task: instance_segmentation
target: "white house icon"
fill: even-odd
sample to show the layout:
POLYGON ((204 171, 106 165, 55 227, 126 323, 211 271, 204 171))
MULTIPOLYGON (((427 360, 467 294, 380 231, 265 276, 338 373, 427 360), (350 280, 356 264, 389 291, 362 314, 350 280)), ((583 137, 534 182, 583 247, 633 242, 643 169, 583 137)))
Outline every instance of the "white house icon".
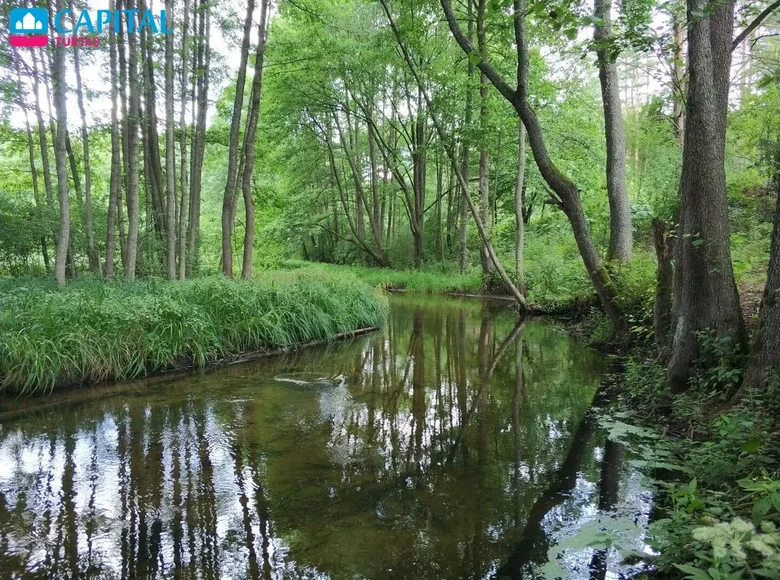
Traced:
POLYGON ((38 20, 28 11, 21 20, 17 20, 15 27, 16 30, 43 30, 43 24, 38 20))

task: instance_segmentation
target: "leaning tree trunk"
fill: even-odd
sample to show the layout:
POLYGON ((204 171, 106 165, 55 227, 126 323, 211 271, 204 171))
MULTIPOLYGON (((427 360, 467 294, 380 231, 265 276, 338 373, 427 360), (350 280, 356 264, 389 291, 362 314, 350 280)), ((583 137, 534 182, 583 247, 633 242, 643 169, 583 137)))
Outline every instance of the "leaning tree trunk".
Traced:
POLYGON ((718 339, 733 340, 735 348, 743 347, 745 332, 732 266, 726 193, 725 166, 725 142, 734 1, 720 3, 715 0, 688 0, 689 27, 688 46, 690 79, 687 106, 687 116, 680 187, 680 223, 678 227, 674 283, 674 301, 671 357, 668 367, 669 384, 674 393, 687 389, 692 364, 699 354, 699 332, 712 330, 718 339))
MULTIPOLYGON (((54 97, 54 106, 57 125, 55 145, 54 149, 59 207, 60 212, 59 221, 59 231, 56 249, 55 262, 55 278, 60 286, 65 286, 66 262, 70 238, 70 220, 69 191, 67 170, 66 149, 67 116, 66 95, 67 88, 65 77, 65 49, 61 47, 54 47, 54 68, 52 77, 54 97)), ((60 0, 58 8, 65 9, 64 3, 60 0)))
MULTIPOLYGON (((590 234, 580 197, 580 193, 575 183, 554 164, 548 153, 541 125, 533 109, 528 102, 528 49, 525 33, 525 0, 515 0, 513 4, 515 41, 518 60, 517 73, 517 88, 513 89, 486 59, 479 59, 477 65, 501 94, 515 109, 526 128, 533 155, 542 177, 557 197, 560 206, 569 220, 581 257, 604 310, 617 331, 622 333, 626 328, 625 318, 616 300, 617 294, 611 279, 599 256, 590 234)), ((439 0, 453 36, 464 51, 470 55, 476 52, 470 41, 462 32, 449 0, 439 0)))
POLYGON ((626 178, 626 143, 621 109, 619 81, 614 48, 611 44, 611 0, 595 0, 595 16, 598 23, 594 29, 594 39, 597 44, 597 55, 605 123, 607 159, 606 175, 610 222, 610 234, 608 252, 608 260, 628 261, 632 256, 632 232, 631 217, 626 178))

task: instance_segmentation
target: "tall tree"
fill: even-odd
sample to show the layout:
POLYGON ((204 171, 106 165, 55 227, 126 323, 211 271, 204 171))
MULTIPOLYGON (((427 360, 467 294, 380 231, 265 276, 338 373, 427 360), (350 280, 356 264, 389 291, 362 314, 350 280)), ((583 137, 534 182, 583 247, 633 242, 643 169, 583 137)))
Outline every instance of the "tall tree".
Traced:
MULTIPOLYGON (((65 48, 61 47, 53 47, 54 66, 52 79, 54 96, 54 107, 57 125, 55 145, 54 149, 59 207, 59 231, 55 259, 55 277, 60 287, 65 285, 66 262, 70 239, 70 216, 69 189, 66 160, 67 116, 67 106, 66 99, 67 87, 66 83, 65 48)), ((64 0, 59 0, 57 6, 60 10, 65 8, 64 0)))
MULTIPOLYGON (((138 33, 134 31, 127 34, 128 46, 128 59, 127 66, 128 89, 127 146, 128 150, 126 203, 128 212, 127 261, 125 268, 125 278, 129 280, 135 280, 138 247, 139 225, 139 199, 138 134, 140 99, 139 95, 140 91, 138 73, 138 33)), ((128 0, 127 5, 129 9, 135 8, 134 0, 128 0)))
POLYGON ((617 51, 612 41, 611 24, 611 0, 595 0, 595 15, 594 38, 596 48, 605 124, 607 158, 606 169, 607 190, 610 213, 610 234, 607 258, 626 262, 632 256, 632 233, 631 212, 626 179, 626 143, 621 106, 618 72, 616 61, 617 51))
POLYGON ((688 55, 689 77, 682 171, 680 181, 680 220, 675 251, 674 294, 671 353, 668 369, 670 386, 676 393, 687 388, 692 363, 699 353, 701 331, 712 331, 718 339, 729 339, 742 346, 745 332, 732 266, 726 194, 725 159, 726 118, 728 105, 734 8, 734 0, 688 0, 688 55))
POLYGON ((180 185, 181 193, 178 229, 178 253, 179 259, 178 268, 178 276, 182 281, 186 276, 187 230, 189 203, 188 167, 187 152, 187 146, 186 107, 189 82, 189 41, 190 9, 190 0, 184 0, 184 14, 182 26, 182 41, 181 60, 182 64, 180 93, 181 103, 179 122, 180 174, 180 185))
MULTIPOLYGON (((166 145, 165 150, 166 162, 166 268, 168 279, 172 280, 176 278, 176 175, 175 148, 174 113, 174 96, 173 35, 167 34, 165 40, 165 92, 166 130, 166 145)), ((166 18, 171 20, 173 16, 173 0, 165 0, 166 18)), ((168 21, 167 29, 172 30, 172 21, 168 21)))
POLYGON ((526 289, 524 271, 524 243, 525 227, 524 204, 525 175, 526 163, 526 131, 522 121, 518 119, 518 149, 517 170, 515 188, 515 215, 516 233, 515 256, 516 284, 521 293, 526 294, 526 289))
MULTIPOLYGON (((480 197, 481 218, 490 236, 491 222, 489 180, 489 150, 488 146, 489 130, 489 113, 488 102, 489 92, 488 81, 484 71, 480 71, 480 128, 479 187, 480 197)), ((477 8, 477 15, 476 24, 479 58, 487 58, 487 43, 485 31, 485 18, 486 0, 479 0, 477 8)), ((492 264, 486 249, 483 243, 480 252, 484 283, 488 282, 487 278, 493 272, 492 264)))
POLYGON ((244 157, 242 180, 242 190, 245 208, 245 231, 242 270, 242 278, 250 279, 252 275, 253 260, 255 218, 252 182, 254 170, 256 134, 259 116, 262 90, 262 79, 265 48, 267 37, 267 24, 269 0, 260 0, 260 15, 258 27, 258 41, 255 53, 255 61, 247 123, 245 131, 243 151, 244 157))
POLYGON ((227 177, 223 201, 222 218, 222 270, 224 275, 229 278, 233 278, 232 251, 232 242, 233 218, 235 210, 234 203, 238 170, 239 136, 243 102, 244 90, 252 24, 252 20, 255 4, 254 0, 249 0, 243 30, 243 34, 233 110, 232 114, 229 143, 227 177))

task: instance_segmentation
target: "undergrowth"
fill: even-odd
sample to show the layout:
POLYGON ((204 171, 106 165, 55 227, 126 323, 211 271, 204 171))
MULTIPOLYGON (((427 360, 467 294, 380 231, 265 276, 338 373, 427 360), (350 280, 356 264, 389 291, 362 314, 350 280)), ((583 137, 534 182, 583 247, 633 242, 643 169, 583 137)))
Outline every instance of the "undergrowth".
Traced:
POLYGON ((129 379, 181 364, 203 365, 241 352, 275 348, 331 337, 337 334, 382 324, 387 314, 387 299, 369 286, 350 275, 333 276, 311 273, 279 272, 255 281, 231 281, 218 277, 179 282, 153 280, 132 283, 89 280, 75 282, 61 290, 47 280, 22 279, 0 282, 0 392, 27 394, 49 390, 62 385, 91 383, 117 379, 129 379))

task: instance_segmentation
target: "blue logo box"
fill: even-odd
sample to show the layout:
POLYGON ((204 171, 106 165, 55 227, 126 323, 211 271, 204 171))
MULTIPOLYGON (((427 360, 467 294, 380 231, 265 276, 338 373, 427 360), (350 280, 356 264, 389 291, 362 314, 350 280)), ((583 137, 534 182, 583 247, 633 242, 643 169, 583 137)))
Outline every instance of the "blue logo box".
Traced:
POLYGON ((43 35, 48 34, 49 23, 48 20, 48 11, 43 8, 15 8, 10 11, 9 26, 11 35, 22 34, 34 34, 43 35))

